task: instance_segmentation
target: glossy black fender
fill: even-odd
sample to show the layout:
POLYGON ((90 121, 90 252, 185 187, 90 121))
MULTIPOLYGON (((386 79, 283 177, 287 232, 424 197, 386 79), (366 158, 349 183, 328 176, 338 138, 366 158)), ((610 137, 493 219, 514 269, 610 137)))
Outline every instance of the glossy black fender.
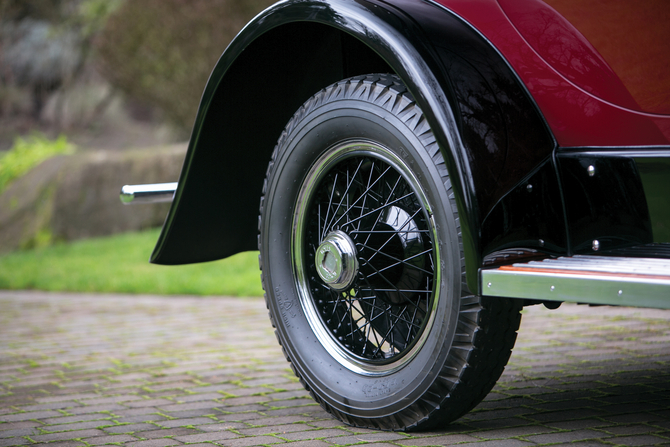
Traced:
MULTIPOLYGON (((443 152, 454 188, 460 217, 470 290, 477 291, 477 272, 486 254, 531 238, 526 229, 498 225, 495 211, 522 181, 539 169, 547 176, 548 192, 538 191, 537 200, 557 200, 555 171, 540 168, 550 164, 555 142, 531 98, 502 57, 477 31, 438 4, 420 0, 403 0, 390 3, 359 0, 308 0, 277 3, 250 22, 223 53, 212 74, 203 95, 176 194, 151 261, 158 264, 182 264, 220 259, 244 250, 256 250, 258 203, 268 160, 281 131, 297 108, 317 91, 341 79, 359 74, 393 72, 402 79, 423 111, 443 152), (496 244, 501 232, 512 236, 503 237, 504 243, 496 244), (482 234, 484 227, 492 234, 482 234)), ((561 205, 551 208, 534 207, 556 215, 534 216, 553 225, 556 234, 565 235, 561 205)))

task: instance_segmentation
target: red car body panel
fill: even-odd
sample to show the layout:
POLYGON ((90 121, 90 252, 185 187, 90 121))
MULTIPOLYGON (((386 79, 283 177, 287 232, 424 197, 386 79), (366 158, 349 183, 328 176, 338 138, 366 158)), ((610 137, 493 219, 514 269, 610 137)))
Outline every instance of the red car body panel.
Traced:
MULTIPOLYGON (((472 25, 500 51, 521 79, 540 108, 559 145, 565 147, 604 146, 643 146, 666 145, 670 143, 670 115, 661 114, 670 110, 670 94, 667 89, 670 79, 667 70, 661 71, 662 61, 653 60, 649 63, 655 77, 641 80, 633 74, 624 77, 625 84, 620 73, 627 73, 626 57, 635 53, 630 50, 618 58, 611 56, 619 72, 614 71, 610 64, 584 35, 553 8, 538 0, 438 0, 441 4, 460 16, 472 25)), ((668 39, 648 46, 647 55, 670 55, 668 39)), ((585 14, 582 29, 587 29, 593 15, 585 14)), ((567 4, 563 9, 576 17, 574 5, 567 4)), ((655 6, 663 12, 670 11, 670 7, 664 4, 655 6)), ((667 29, 667 24, 663 26, 646 25, 654 29, 667 29)), ((656 20, 664 20, 664 14, 656 14, 656 20)), ((554 0, 559 8, 567 3, 554 0)), ((597 29, 592 27, 588 32, 594 36, 597 29)), ((643 41, 652 39, 644 35, 643 41)))
POLYGON ((634 110, 652 113, 670 115, 670 73, 668 66, 670 54, 670 4, 665 0, 645 0, 642 4, 625 0, 593 0, 586 2, 575 0, 544 0, 571 23, 597 50, 635 99, 634 110))

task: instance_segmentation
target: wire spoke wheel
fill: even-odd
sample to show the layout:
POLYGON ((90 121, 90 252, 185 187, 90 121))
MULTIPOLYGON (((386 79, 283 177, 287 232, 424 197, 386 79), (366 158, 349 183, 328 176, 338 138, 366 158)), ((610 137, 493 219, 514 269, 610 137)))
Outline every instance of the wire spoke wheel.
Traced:
POLYGON ((310 318, 310 323, 322 342, 346 368, 371 374, 385 372, 402 366, 420 346, 422 337, 437 299, 435 288, 437 253, 434 241, 435 234, 426 198, 405 163, 391 151, 376 143, 358 141, 342 144, 328 150, 309 173, 298 200, 300 204, 295 215, 293 257, 302 304, 310 318), (332 244, 333 239, 342 239, 341 243, 332 244), (350 252, 353 261, 345 262, 350 252))
POLYGON ((509 357, 519 323, 519 308, 510 300, 489 300, 471 294, 466 286, 465 261, 456 201, 445 158, 420 108, 400 80, 392 74, 372 74, 342 80, 318 92, 298 109, 283 131, 269 163, 260 206, 259 233, 260 264, 267 305, 278 340, 292 368, 306 389, 325 410, 349 425, 390 430, 419 430, 443 425, 473 408, 491 390, 509 357))

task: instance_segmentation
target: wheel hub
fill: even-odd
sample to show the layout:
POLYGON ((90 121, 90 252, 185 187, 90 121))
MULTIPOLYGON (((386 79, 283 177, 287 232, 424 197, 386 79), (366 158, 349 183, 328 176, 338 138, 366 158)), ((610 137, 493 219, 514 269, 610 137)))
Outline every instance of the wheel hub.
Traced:
POLYGON ((329 233, 317 249, 315 259, 317 273, 322 280, 333 290, 340 291, 347 289, 351 286, 358 273, 359 269, 355 244, 347 234, 340 230, 336 230, 329 233))
POLYGON ((366 141, 348 141, 329 149, 316 161, 304 180, 297 198, 293 226, 291 254, 301 306, 312 330, 320 343, 337 362, 351 371, 368 376, 383 376, 400 369, 414 358, 428 339, 434 322, 439 298, 440 274, 434 267, 441 264, 430 207, 420 185, 402 158, 383 146, 366 141))

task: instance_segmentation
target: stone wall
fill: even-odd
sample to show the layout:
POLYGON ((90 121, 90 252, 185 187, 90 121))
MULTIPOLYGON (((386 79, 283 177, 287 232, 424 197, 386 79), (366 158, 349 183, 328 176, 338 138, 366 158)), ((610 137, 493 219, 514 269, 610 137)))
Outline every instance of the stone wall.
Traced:
POLYGON ((125 184, 170 182, 178 180, 186 149, 186 144, 137 150, 115 151, 93 151, 53 158, 41 164, 10 185, 0 197, 0 253, 43 245, 60 240, 71 240, 162 226, 170 204, 122 205, 119 199, 120 188, 125 184))

